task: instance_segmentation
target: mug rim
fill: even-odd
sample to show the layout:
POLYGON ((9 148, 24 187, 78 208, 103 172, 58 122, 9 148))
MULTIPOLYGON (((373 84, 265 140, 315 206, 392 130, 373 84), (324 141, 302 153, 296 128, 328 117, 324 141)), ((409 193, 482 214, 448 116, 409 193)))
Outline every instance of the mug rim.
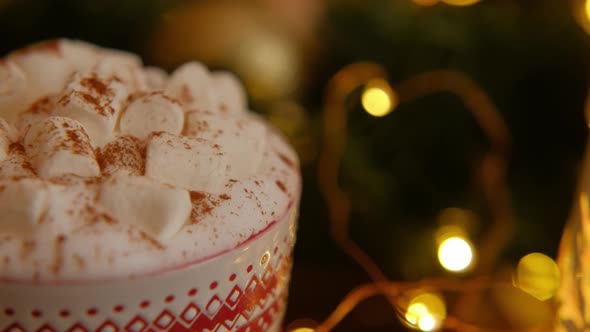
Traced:
POLYGON ((229 253, 240 250, 270 231, 283 221, 287 222, 286 218, 291 210, 300 199, 302 191, 302 182, 301 175, 299 172, 296 193, 289 201, 288 205, 280 216, 269 223, 263 228, 249 236, 249 237, 232 247, 197 259, 172 266, 163 269, 147 271, 137 275, 131 275, 124 277, 103 278, 91 279, 66 279, 41 281, 22 280, 11 278, 4 278, 0 277, 0 284, 12 285, 41 286, 69 286, 92 285, 108 283, 126 282, 135 280, 160 276, 184 270, 219 259, 223 256, 229 253))

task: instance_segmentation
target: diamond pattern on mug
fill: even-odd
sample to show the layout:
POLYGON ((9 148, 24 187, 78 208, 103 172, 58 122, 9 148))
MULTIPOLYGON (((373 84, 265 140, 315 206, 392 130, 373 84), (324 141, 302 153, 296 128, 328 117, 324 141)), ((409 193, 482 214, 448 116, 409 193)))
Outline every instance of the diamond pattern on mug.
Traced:
POLYGON ((107 320, 95 331, 98 332, 118 332, 119 330, 118 326, 114 323, 109 320, 107 320))
POLYGON ((182 313, 180 317, 183 322, 187 323, 192 323, 200 313, 200 310, 198 306, 191 302, 182 313))
POLYGON ((174 321, 175 320, 174 315, 167 310, 164 310, 154 321, 154 325, 158 328, 164 330, 168 328, 174 321))
POLYGON ((57 332, 57 330, 52 327, 48 324, 46 324, 40 327, 40 328, 35 331, 37 332, 57 332))
POLYGON ((66 331, 69 332, 88 332, 88 329, 86 328, 81 324, 79 323, 77 323, 73 325, 66 331))
POLYGON ((25 330, 17 323, 13 323, 13 324, 9 326, 1 332, 24 332, 25 330))
POLYGON ((135 316, 125 327, 125 331, 128 332, 141 332, 148 326, 148 322, 143 318, 140 316, 135 316))
POLYGON ((243 291, 236 284, 230 292, 225 301, 230 307, 234 308, 235 306, 238 302, 243 293, 243 291))
POLYGON ((206 309, 207 313, 213 316, 214 315, 216 315, 220 308, 222 303, 220 299, 217 295, 214 295, 208 303, 206 307, 206 309))

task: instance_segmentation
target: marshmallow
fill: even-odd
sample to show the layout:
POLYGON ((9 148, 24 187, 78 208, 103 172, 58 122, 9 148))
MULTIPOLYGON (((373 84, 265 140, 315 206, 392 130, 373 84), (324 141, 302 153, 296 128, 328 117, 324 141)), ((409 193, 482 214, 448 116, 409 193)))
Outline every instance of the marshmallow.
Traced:
POLYGON ((120 118, 119 126, 121 133, 132 135, 143 140, 154 131, 163 131, 177 135, 181 133, 184 123, 184 113, 182 108, 177 101, 159 92, 139 96, 129 103, 120 118))
POLYGON ((161 241, 167 240, 174 236, 185 223, 190 215, 192 208, 189 193, 185 190, 175 188, 155 182, 145 177, 131 176, 117 174, 102 184, 99 196, 99 201, 108 213, 122 222, 131 224, 139 227, 149 235, 161 241))
POLYGON ((37 123, 30 128, 24 138, 25 150, 30 159, 31 163, 41 178, 47 179, 67 174, 73 174, 83 176, 97 176, 101 173, 86 131, 78 121, 68 118, 53 116, 41 122, 37 123))
POLYGON ((103 147, 100 151, 99 163, 102 171, 102 174, 108 176, 113 175, 119 172, 122 172, 128 175, 143 175, 144 171, 144 160, 140 146, 140 142, 135 137, 127 136, 121 136, 103 147))
POLYGON ((65 59, 71 66, 73 71, 85 71, 93 67, 100 59, 100 50, 96 46, 89 43, 77 40, 59 40, 61 53, 65 59))
POLYGON ((36 177, 34 170, 29 161, 25 153, 24 148, 21 144, 14 143, 9 146, 8 154, 4 160, 0 161, 0 177, 4 177, 8 178, 15 177, 36 177))
POLYGON ((247 110, 247 100, 245 92, 241 83, 236 76, 229 72, 213 72, 211 75, 211 79, 213 90, 217 96, 217 100, 220 111, 231 113, 242 112, 247 110))
POLYGON ((196 62, 189 62, 176 69, 169 78, 165 93, 179 100, 185 108, 206 111, 214 111, 217 105, 216 96, 210 86, 210 76, 207 68, 200 63, 196 62))
POLYGON ((143 70, 143 74, 148 90, 162 90, 165 88, 168 78, 168 73, 164 70, 160 68, 156 67, 145 67, 143 70))
POLYGON ((16 122, 16 127, 18 131, 21 135, 24 135, 32 125, 36 123, 44 120, 50 116, 53 111, 57 102, 57 95, 51 95, 40 98, 36 101, 24 112, 18 114, 16 122))
POLYGON ((131 92, 143 91, 147 90, 147 85, 141 71, 141 61, 139 66, 134 59, 123 56, 112 57, 108 56, 100 60, 93 69, 93 70, 100 79, 107 80, 119 80, 127 86, 131 92))
POLYGON ((39 179, 23 178, 21 179, 5 179, 0 182, 0 214, 0 231, 21 234, 30 232, 34 226, 40 222, 42 216, 47 209, 47 202, 48 198, 47 189, 47 185, 39 179))
POLYGON ((239 167, 234 167, 229 170, 229 176, 233 178, 244 178, 254 174, 261 163, 264 150, 266 146, 266 128, 261 122, 253 120, 246 116, 225 116, 208 112, 191 111, 186 114, 185 119, 185 135, 204 139, 220 146, 226 154, 229 165, 239 165, 239 167))
POLYGON ((118 117, 128 96, 128 92, 126 86, 122 83, 116 80, 103 80, 90 73, 86 75, 76 75, 60 98, 54 110, 54 114, 69 117, 78 121, 83 125, 90 138, 93 146, 100 147, 112 140, 114 136, 114 132, 118 117))
POLYGON ((9 150, 11 144, 18 139, 18 134, 16 128, 15 128, 3 118, 0 118, 0 161, 3 161, 7 157, 9 150))
POLYGON ((18 51, 9 55, 8 59, 14 61, 23 71, 27 78, 28 102, 32 101, 49 94, 57 93, 63 89, 74 70, 73 66, 63 57, 62 48, 63 40, 57 40, 40 43, 18 51))
POLYGON ((4 61, 0 61, 0 116, 6 117, 8 119, 14 119, 18 113, 24 110, 30 101, 28 87, 28 81, 26 75, 22 69, 12 61, 8 60, 4 61))
POLYGON ((223 150, 209 141, 203 139, 177 136, 163 132, 159 132, 151 135, 147 144, 146 161, 146 176, 150 177, 159 181, 191 190, 215 192, 222 190, 228 178, 227 173, 229 165, 223 150))
POLYGON ((19 133, 17 129, 10 123, 5 119, 4 118, 0 118, 0 132, 4 133, 8 139, 12 142, 16 142, 19 138, 19 133))
POLYGON ((9 149, 11 142, 7 135, 2 131, 0 131, 0 161, 2 161, 6 159, 9 151, 9 149))

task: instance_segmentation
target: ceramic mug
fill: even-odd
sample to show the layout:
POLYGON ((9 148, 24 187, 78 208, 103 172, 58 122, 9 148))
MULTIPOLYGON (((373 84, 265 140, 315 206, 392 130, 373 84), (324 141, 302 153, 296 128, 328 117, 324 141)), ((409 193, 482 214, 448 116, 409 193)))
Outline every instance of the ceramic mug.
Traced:
POLYGON ((174 270, 134 279, 56 284, 17 283, 4 281, 0 282, 0 332, 55 332, 59 331, 78 332, 186 332, 205 331, 276 332, 280 331, 286 304, 297 218, 297 203, 292 201, 284 216, 233 249, 174 270))

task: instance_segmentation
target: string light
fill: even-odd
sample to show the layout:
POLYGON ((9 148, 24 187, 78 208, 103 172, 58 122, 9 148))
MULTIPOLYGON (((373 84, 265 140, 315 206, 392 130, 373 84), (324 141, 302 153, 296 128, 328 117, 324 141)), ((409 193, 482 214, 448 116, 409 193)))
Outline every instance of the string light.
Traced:
POLYGON ((446 317, 446 307, 444 302, 440 296, 432 293, 423 293, 414 297, 410 302, 404 316, 406 321, 411 327, 416 328, 422 331, 432 331, 440 327, 442 322, 446 317))
MULTIPOLYGON (((415 283, 389 282, 382 270, 361 247, 350 238, 349 231, 351 201, 347 194, 338 184, 339 169, 346 144, 347 125, 346 98, 361 85, 366 93, 372 86, 368 83, 384 82, 385 70, 378 64, 367 62, 357 62, 344 67, 334 75, 327 85, 324 101, 324 142, 318 161, 318 180, 321 191, 327 202, 332 236, 336 242, 372 279, 372 283, 355 287, 338 305, 328 317, 317 325, 315 332, 326 332, 337 326, 363 299, 381 294, 386 296, 395 311, 405 319, 408 306, 400 307, 396 300, 401 292, 419 289, 435 289, 463 293, 473 288, 486 289, 500 285, 489 278, 456 281, 452 280, 425 280, 415 283)), ((492 149, 483 159, 478 170, 484 193, 493 214, 493 224, 481 242, 481 249, 478 253, 478 273, 482 275, 489 274, 494 262, 512 234, 512 213, 505 176, 506 156, 510 150, 510 135, 502 117, 485 92, 465 74, 452 70, 437 70, 415 76, 400 83, 393 89, 387 85, 395 98, 387 99, 379 109, 386 115, 401 102, 407 102, 432 93, 449 92, 460 98, 491 142, 492 149)), ((479 327, 453 316, 446 317, 446 307, 443 315, 436 315, 428 306, 430 315, 422 315, 422 320, 416 318, 414 327, 425 331, 442 327, 457 331, 480 331, 479 327)), ((451 237, 446 240, 458 239, 468 244, 469 259, 463 258, 465 269, 473 264, 474 251, 467 237, 451 237)), ((485 329, 489 331, 507 332, 507 329, 485 329)), ((457 310, 458 316, 462 316, 461 311, 457 310)), ((528 329, 512 331, 530 331, 528 329)))
POLYGON ((479 2, 481 0, 442 0, 444 3, 455 6, 469 6, 479 2))
POLYGON ((452 272, 460 272, 464 271, 470 267, 473 261, 473 246, 468 240, 459 236, 454 236, 445 240, 439 245, 438 252, 438 259, 443 268, 452 272))
POLYGON ((390 113, 398 104, 398 98, 396 94, 385 80, 381 79, 375 79, 369 81, 364 88, 361 99, 362 104, 367 113, 375 117, 381 117, 390 113))
POLYGON ((532 253, 523 257, 519 262, 517 268, 515 280, 515 285, 525 292, 542 301, 552 298, 557 292, 560 282, 560 272, 556 263, 552 258, 540 253, 532 253))
POLYGON ((305 327, 300 327, 302 328, 298 328, 288 331, 291 332, 314 332, 315 330, 311 328, 305 327))

